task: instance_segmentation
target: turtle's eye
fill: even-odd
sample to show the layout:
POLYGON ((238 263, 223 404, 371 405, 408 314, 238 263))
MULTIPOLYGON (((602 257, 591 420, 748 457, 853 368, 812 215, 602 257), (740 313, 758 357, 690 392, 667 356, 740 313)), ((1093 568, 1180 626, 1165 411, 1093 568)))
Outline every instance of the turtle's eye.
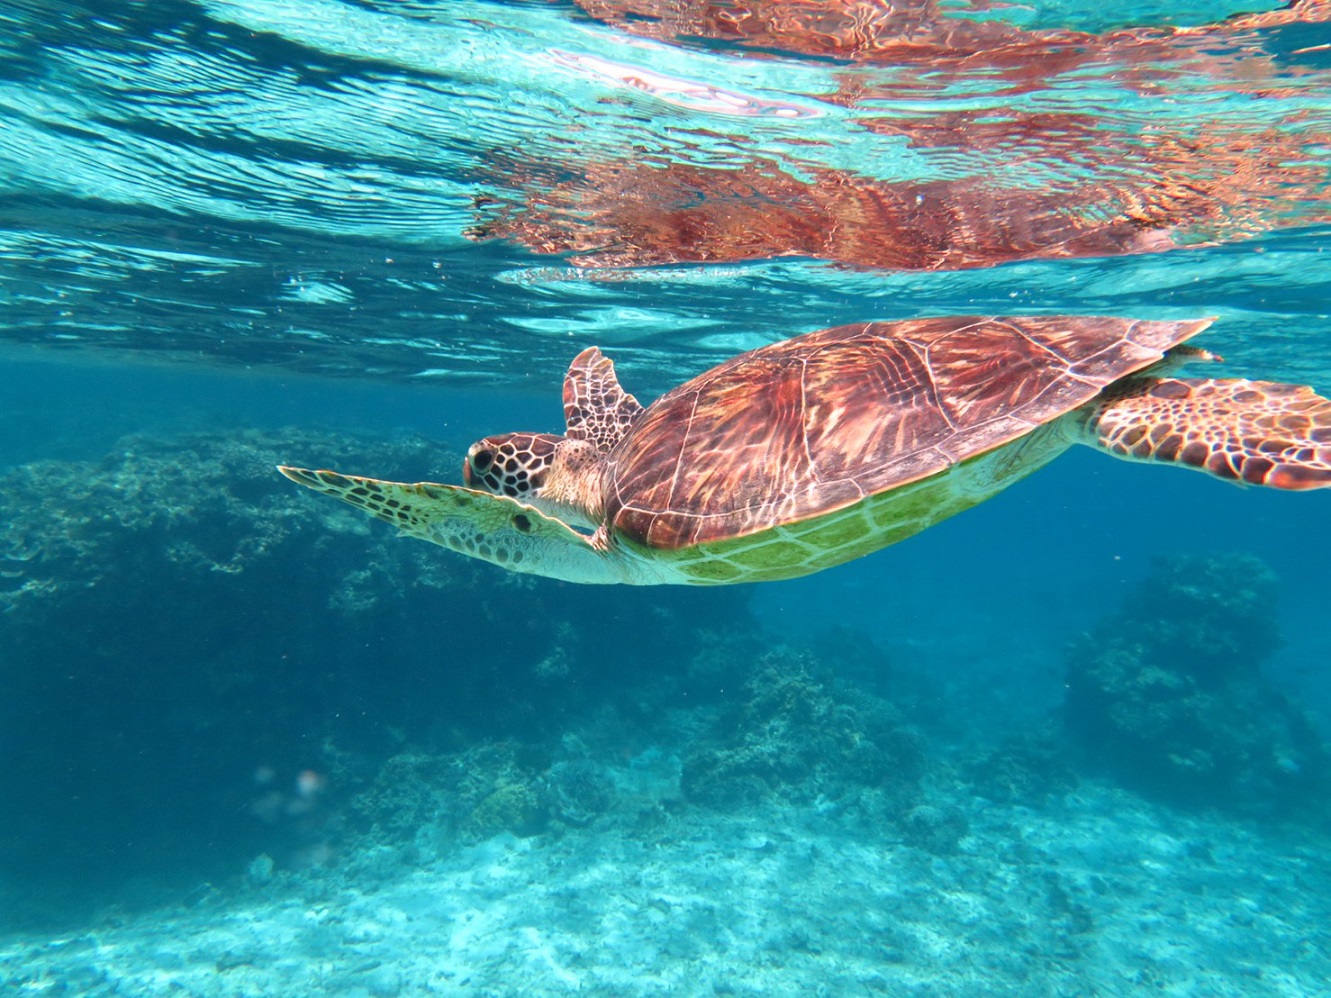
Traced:
POLYGON ((463 480, 467 486, 480 488, 495 492, 499 491, 500 480, 496 475, 496 451, 485 442, 477 442, 469 451, 463 465, 463 480))

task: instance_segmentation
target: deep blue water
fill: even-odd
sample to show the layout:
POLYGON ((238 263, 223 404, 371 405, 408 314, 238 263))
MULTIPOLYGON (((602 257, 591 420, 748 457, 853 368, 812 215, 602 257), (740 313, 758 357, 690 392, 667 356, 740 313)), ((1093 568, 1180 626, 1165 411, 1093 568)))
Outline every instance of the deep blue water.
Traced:
MULTIPOLYGON (((1096 823, 1108 842, 1188 841, 1157 902, 1201 923, 1188 863, 1270 834, 1274 869, 1298 869, 1266 901, 1287 911, 1275 937, 1327 943, 1317 908, 1331 775, 1313 748, 1294 758, 1271 718, 1304 717, 1323 751, 1331 736, 1331 682, 1325 666, 1331 496, 1234 487, 1172 469, 1116 462, 1083 447, 977 509, 874 556, 804 579, 726 590, 613 590, 513 578, 348 517, 269 472, 276 461, 456 482, 467 444, 492 431, 560 428, 563 367, 582 347, 599 343, 643 402, 736 352, 842 322, 975 312, 1219 317, 1204 338, 1233 374, 1331 387, 1331 62, 1324 4, 1308 4, 1290 22, 1166 31, 1277 8, 1270 3, 1096 5, 1058 0, 998 12, 964 59, 939 42, 903 50, 888 31, 840 48, 758 3, 725 4, 748 32, 726 34, 726 18, 671 21, 664 5, 555 2, 327 2, 0 3, 0 468, 6 524, 0 590, 0 796, 0 985, 49 993, 152 993, 194 965, 219 968, 194 993, 229 993, 222 968, 251 967, 240 989, 322 988, 217 942, 162 970, 131 931, 177 917, 220 928, 240 903, 277 948, 282 906, 338 889, 364 899, 422 874, 478 878, 516 833, 520 862, 574 865, 559 849, 618 856, 647 834, 706 847, 707 826, 759 880, 772 850, 866 850, 883 862, 847 892, 817 888, 829 910, 884 904, 894 891, 949 898, 967 879, 948 863, 998 870, 985 836, 1036 842, 1046 825, 1096 823), (1178 761, 1179 717, 1130 763, 1086 739, 1065 707, 1084 634, 1108 656, 1176 630, 1224 648, 1254 684, 1222 695, 1202 677, 1193 704, 1223 701, 1251 722, 1241 738, 1198 722, 1193 749, 1211 759, 1239 752, 1230 782, 1133 780, 1151 751, 1178 761), (811 762, 706 797, 696 759, 755 720, 765 662, 788 645, 834 697, 879 696, 925 741, 908 804, 864 803, 883 787, 811 762), (538 816, 495 818, 455 779, 437 813, 385 791, 408 756, 544 788, 538 816), (1082 786, 991 806, 972 760, 1047 726, 1082 786), (554 787, 571 760, 610 772, 622 805, 571 818, 554 787), (971 815, 972 846, 917 841, 905 815, 923 806, 971 815), (48 939, 110 939, 106 911, 129 912, 130 936, 90 956, 35 958, 48 939), (1190 565, 1197 585, 1143 610, 1163 562, 1190 565), (645 790, 656 758, 685 760, 666 790, 645 790), (1255 585, 1243 555, 1261 560, 1273 581, 1255 585), (860 815, 808 831, 809 815, 860 815)), ((1122 856, 1076 856, 1037 903, 1013 875, 1012 911, 1097 912, 1047 981, 1041 956, 1012 945, 1003 965, 896 944, 881 952, 838 947, 839 928, 800 926, 753 953, 706 919, 656 934, 652 917, 684 902, 646 901, 635 946, 656 961, 615 979, 598 970, 620 950, 568 962, 569 938, 602 938, 610 922, 577 923, 575 897, 617 895, 569 875, 564 924, 535 902, 511 901, 512 926, 571 934, 542 957, 530 993, 690 991, 689 966, 728 993, 796 993, 819 977, 892 993, 1307 993, 1325 967, 1311 956, 1258 959, 1272 944, 1254 929, 1250 969, 1218 964, 1208 992, 1192 991, 1181 966, 1211 966, 1201 931, 1147 977, 1124 978, 1126 909, 1103 913, 1122 856)), ((430 987, 518 994, 544 942, 498 956, 452 932, 453 955, 475 972, 430 987)), ((392 979, 327 986, 329 993, 429 993, 419 966, 379 955, 392 979)), ((1226 881, 1206 895, 1237 925, 1247 887, 1226 881)), ((449 880, 473 913, 506 924, 488 900, 449 880)), ((752 917, 777 919, 778 893, 745 899, 752 917)), ((836 725, 812 707, 796 744, 836 725)), ((966 931, 965 946, 1002 956, 1006 944, 966 931)), ((918 938, 961 932, 936 913, 918 938)), ((725 910, 723 877, 697 896, 725 910)))

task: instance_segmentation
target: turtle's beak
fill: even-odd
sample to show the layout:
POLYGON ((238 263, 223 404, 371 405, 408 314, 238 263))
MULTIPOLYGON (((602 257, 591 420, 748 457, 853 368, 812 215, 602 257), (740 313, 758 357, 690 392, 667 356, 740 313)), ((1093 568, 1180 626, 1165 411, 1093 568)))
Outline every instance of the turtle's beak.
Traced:
POLYGON ((467 487, 473 487, 472 479, 471 464, 469 458, 464 458, 462 472, 462 478, 463 484, 467 487))

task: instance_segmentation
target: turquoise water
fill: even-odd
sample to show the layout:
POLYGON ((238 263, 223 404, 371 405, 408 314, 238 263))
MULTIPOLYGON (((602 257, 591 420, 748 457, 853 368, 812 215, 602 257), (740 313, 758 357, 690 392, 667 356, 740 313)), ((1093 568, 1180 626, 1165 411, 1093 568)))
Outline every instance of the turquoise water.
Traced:
POLYGON ((488 432, 560 429, 562 371, 582 347, 599 344, 643 402, 737 352, 838 323, 946 314, 1082 313, 1218 320, 1203 338, 1231 374, 1331 387, 1330 33, 1325 5, 1042 2, 1015 8, 583 2, 11 3, 0 3, 0 808, 0 991, 43 994, 1118 994, 1305 995, 1326 993, 1331 684, 1326 672, 1327 496, 1244 489, 1078 449, 985 505, 877 555, 803 580, 711 590, 587 588, 506 574, 409 540, 299 491, 271 470, 280 461, 387 477, 457 481, 465 447, 488 432))

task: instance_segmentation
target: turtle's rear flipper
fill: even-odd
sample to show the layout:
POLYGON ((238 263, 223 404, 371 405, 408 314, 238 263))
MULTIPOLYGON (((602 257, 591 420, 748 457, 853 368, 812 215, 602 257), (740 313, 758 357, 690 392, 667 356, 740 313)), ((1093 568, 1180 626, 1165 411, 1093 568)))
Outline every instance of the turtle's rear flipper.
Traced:
POLYGON ((1308 387, 1237 379, 1185 379, 1140 377, 1123 381, 1083 409, 1084 441, 1123 459, 1169 462, 1196 468, 1235 482, 1297 490, 1331 486, 1331 403, 1308 387))
POLYGON ((609 569, 604 553, 587 537, 534 508, 510 498, 456 486, 428 483, 406 484, 279 465, 278 471, 297 483, 342 500, 398 527, 407 534, 511 570, 582 583, 610 583, 620 581, 609 569))

